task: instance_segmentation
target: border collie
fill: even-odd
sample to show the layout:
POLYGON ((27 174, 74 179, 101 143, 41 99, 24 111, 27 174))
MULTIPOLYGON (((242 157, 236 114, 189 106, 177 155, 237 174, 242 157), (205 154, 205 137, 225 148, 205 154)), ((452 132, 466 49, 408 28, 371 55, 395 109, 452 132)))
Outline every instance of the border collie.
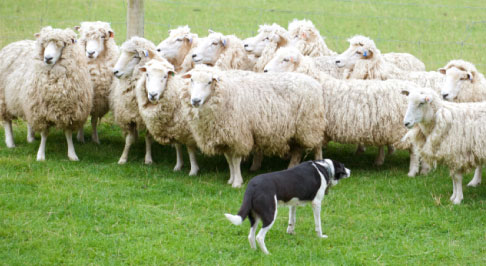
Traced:
POLYGON ((245 192, 243 202, 237 215, 225 214, 226 218, 235 225, 240 225, 247 216, 249 218, 251 226, 250 232, 248 237, 251 248, 256 249, 256 240, 264 253, 269 254, 264 242, 266 233, 270 230, 277 216, 277 208, 278 204, 289 206, 289 224, 286 232, 293 235, 296 219, 296 206, 311 203, 314 215, 315 227, 318 236, 322 238, 327 238, 327 235, 322 234, 320 213, 321 209, 321 203, 330 186, 337 184, 339 179, 349 177, 351 172, 342 163, 328 159, 322 160, 308 161, 286 170, 259 175, 253 178, 249 183, 245 192), (258 223, 261 219, 263 226, 255 238, 258 223))

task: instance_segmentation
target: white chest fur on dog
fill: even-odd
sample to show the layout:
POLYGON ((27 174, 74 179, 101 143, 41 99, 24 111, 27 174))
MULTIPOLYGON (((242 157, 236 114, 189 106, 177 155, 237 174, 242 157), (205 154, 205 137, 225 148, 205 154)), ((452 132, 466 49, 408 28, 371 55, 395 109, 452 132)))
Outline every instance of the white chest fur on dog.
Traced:
POLYGON ((272 226, 277 216, 277 210, 278 206, 289 206, 289 224, 286 232, 293 235, 296 219, 296 206, 299 206, 311 203, 314 215, 315 225, 315 230, 320 238, 327 238, 327 236, 322 234, 320 214, 321 207, 321 203, 327 190, 331 186, 337 183, 340 178, 346 178, 350 176, 350 170, 344 167, 342 163, 328 159, 322 160, 310 161, 302 163, 295 167, 282 171, 274 172, 257 176, 250 181, 245 192, 244 200, 237 215, 225 214, 226 218, 236 225, 240 225, 247 216, 251 224, 249 239, 251 247, 256 249, 256 241, 264 253, 269 254, 264 242, 265 236, 272 226), (256 237, 255 236, 258 223, 261 220, 263 224, 261 229, 256 237))

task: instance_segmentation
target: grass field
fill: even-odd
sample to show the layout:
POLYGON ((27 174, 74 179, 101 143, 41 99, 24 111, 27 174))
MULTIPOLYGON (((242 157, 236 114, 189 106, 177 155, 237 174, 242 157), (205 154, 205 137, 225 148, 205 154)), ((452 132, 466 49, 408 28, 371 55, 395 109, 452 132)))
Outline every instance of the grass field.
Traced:
MULTIPOLYGON (((486 187, 465 188, 463 204, 454 207, 448 200, 453 190, 447 169, 440 167, 426 177, 407 178, 408 153, 400 151, 390 157, 382 167, 371 166, 377 149, 369 148, 363 156, 354 156, 354 146, 331 144, 324 155, 342 161, 352 170, 352 176, 333 188, 323 204, 322 216, 323 230, 330 238, 323 240, 315 237, 311 207, 298 208, 296 235, 285 234, 288 210, 280 207, 274 227, 267 235, 266 241, 271 257, 250 249, 247 239, 250 224, 245 221, 241 227, 232 226, 222 215, 226 212, 237 213, 245 189, 235 190, 225 184, 229 174, 224 158, 198 155, 201 172, 197 177, 189 177, 188 158, 182 172, 174 174, 175 152, 171 147, 154 145, 154 165, 143 166, 144 145, 142 139, 134 146, 126 165, 120 166, 116 164, 123 147, 121 133, 109 115, 100 126, 101 145, 74 143, 81 162, 67 161, 64 135, 53 129, 47 143, 46 162, 39 163, 34 160, 40 140, 31 145, 25 141, 26 129, 24 122, 14 123, 16 148, 7 150, 3 142, 4 134, 0 131, 0 264, 9 265, 54 264, 206 264, 210 265, 245 264, 430 264, 486 264, 486 187)), ((257 1, 165 1, 145 0, 146 37, 157 43, 167 36, 167 28, 188 23, 194 31, 202 35, 209 28, 243 37, 254 35, 258 24, 276 22, 285 26, 292 18, 309 18, 315 22, 331 49, 342 51, 347 47, 346 38, 358 33, 371 36, 383 52, 400 51, 414 53, 432 70, 444 65, 451 59, 462 58, 476 64, 481 72, 485 71, 483 47, 486 40, 485 4, 478 1, 417 1, 413 0, 393 1, 257 1)), ((84 20, 103 20, 112 22, 118 43, 124 41, 126 2, 121 0, 90 1, 32 0, 2 0, 0 4, 0 46, 22 39, 29 38, 43 26, 71 27, 84 20)), ((265 159, 261 173, 283 169, 288 162, 275 158, 265 159)), ((249 162, 245 162, 242 167, 246 183, 254 174, 248 172, 249 162)), ((465 183, 471 179, 470 174, 465 177, 465 183)), ((86 136, 92 129, 86 127, 86 136)))

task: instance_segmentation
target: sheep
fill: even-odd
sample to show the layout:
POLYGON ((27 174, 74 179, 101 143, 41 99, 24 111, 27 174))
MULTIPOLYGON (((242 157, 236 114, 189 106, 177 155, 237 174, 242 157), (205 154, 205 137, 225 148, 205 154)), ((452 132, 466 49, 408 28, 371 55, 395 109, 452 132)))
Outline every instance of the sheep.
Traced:
POLYGON ((297 48, 289 46, 281 48, 277 51, 274 57, 267 64, 264 68, 264 72, 294 72, 306 74, 318 80, 320 79, 322 72, 327 74, 335 78, 342 78, 345 74, 346 68, 338 68, 330 58, 325 56, 319 57, 315 57, 303 56, 301 52, 297 48))
POLYGON ((323 38, 320 34, 319 31, 310 20, 305 19, 301 20, 294 19, 288 26, 288 31, 291 38, 292 38, 291 45, 297 48, 303 55, 312 57, 325 56, 333 56, 337 55, 337 53, 329 49, 326 44, 323 38))
POLYGON ((384 61, 397 67, 398 69, 406 71, 425 71, 425 67, 424 63, 411 54, 403 53, 386 53, 381 56, 381 52, 376 46, 373 40, 367 37, 361 35, 357 35, 347 40, 350 44, 349 48, 344 52, 338 56, 337 60, 341 60, 352 61, 345 64, 353 64, 359 59, 373 59, 370 61, 374 61, 377 57, 384 60, 384 61))
MULTIPOLYGON (((465 102, 486 102, 486 81, 483 74, 480 73, 472 63, 461 60, 451 60, 444 68, 440 68, 438 72, 445 75, 445 83, 441 91, 441 95, 446 101, 465 102)), ((482 169, 479 165, 475 171, 473 179, 469 182, 467 186, 474 187, 478 186, 481 182, 482 169)))
POLYGON ((235 187, 241 187, 243 180, 241 176, 240 166, 241 158, 253 151, 258 151, 264 154, 282 156, 291 151, 292 157, 289 167, 299 163, 302 149, 308 150, 313 149, 317 158, 322 158, 321 144, 323 140, 324 124, 324 112, 320 86, 318 82, 305 75, 294 73, 281 73, 267 74, 244 71, 222 71, 212 68, 198 66, 181 77, 186 78, 191 78, 191 88, 183 88, 182 96, 183 106, 187 111, 191 130, 200 150, 206 155, 224 154, 230 168, 230 178, 228 183, 235 187))
POLYGON ((418 129, 407 133, 407 137, 417 146, 422 159, 430 163, 442 162, 449 168, 453 183, 453 193, 450 199, 454 204, 460 204, 463 198, 462 185, 462 180, 463 174, 475 167, 481 166, 486 163, 486 153, 484 137, 486 130, 486 103, 458 103, 443 101, 437 92, 427 88, 408 90, 403 88, 403 93, 408 96, 408 107, 403 122, 406 127, 411 128, 417 125, 418 129))
MULTIPOLYGON (((78 161, 72 140, 72 132, 82 127, 90 113, 93 95, 92 86, 85 56, 80 48, 76 43, 76 34, 70 29, 55 29, 51 27, 43 27, 40 32, 35 34, 36 41, 25 40, 13 43, 3 48, 0 53, 2 60, 0 83, 0 117, 4 122, 7 147, 14 147, 11 120, 18 117, 26 120, 30 128, 41 133, 41 140, 36 159, 40 161, 45 161, 45 148, 49 128, 53 126, 64 131, 68 147, 68 158, 73 161, 78 161)), ((34 136, 30 135, 28 140, 32 141, 34 136)))
POLYGON ((139 112, 148 130, 155 140, 161 144, 175 144, 177 155, 177 162, 174 171, 182 170, 183 162, 182 157, 181 144, 187 145, 190 160, 191 168, 189 175, 196 175, 199 169, 196 159, 196 143, 190 131, 188 123, 184 113, 182 112, 180 97, 181 88, 190 86, 187 80, 174 75, 175 71, 173 66, 165 59, 155 56, 149 52, 149 58, 153 58, 138 70, 147 74, 141 76, 137 84, 136 90, 139 112))
POLYGON ((195 64, 204 64, 217 67, 223 70, 237 69, 248 70, 252 68, 251 62, 248 57, 244 49, 242 41, 233 35, 224 35, 221 33, 208 30, 209 34, 208 36, 201 40, 194 50, 192 55, 192 59, 195 64))
MULTIPOLYGON (((110 97, 110 103, 113 113, 115 122, 119 125, 122 130, 125 137, 125 146, 122 154, 117 164, 125 164, 127 160, 130 147, 135 141, 138 135, 138 132, 146 129, 144 122, 139 112, 135 89, 138 79, 144 74, 137 67, 142 66, 149 61, 149 51, 155 53, 156 49, 155 45, 151 42, 143 38, 136 36, 122 43, 120 55, 114 67, 114 74, 116 78, 113 82, 110 97)), ((152 139, 148 131, 145 137, 146 150, 145 157, 145 164, 152 164, 151 147, 152 139)))
POLYGON ((186 25, 187 26, 180 26, 175 29, 169 30, 169 37, 162 41, 157 47, 157 52, 162 56, 168 60, 174 66, 177 73, 183 73, 193 68, 192 61, 192 57, 193 51, 197 45, 199 40, 197 34, 191 32, 190 28, 186 25))
MULTIPOLYGON (((385 157, 383 145, 397 145, 398 149, 410 149, 411 157, 409 176, 415 176, 419 168, 419 160, 412 146, 408 142, 401 143, 401 137, 407 133, 401 122, 406 109, 406 98, 401 95, 401 88, 413 88, 418 86, 411 82, 396 80, 383 81, 363 80, 342 80, 336 79, 326 74, 300 64, 305 61, 298 58, 284 58, 280 60, 276 58, 264 68, 269 72, 279 72, 292 71, 307 74, 321 82, 322 86, 326 119, 325 144, 330 141, 334 141, 349 144, 363 144, 380 146, 379 153, 375 161, 375 165, 383 165, 385 157)), ((428 166, 424 165, 422 172, 428 170, 428 166)))
POLYGON ((275 23, 270 25, 266 24, 259 26, 258 34, 254 37, 246 39, 244 46, 246 51, 253 55, 256 59, 253 69, 253 71, 258 72, 262 72, 265 66, 274 56, 276 52, 279 48, 284 47, 288 45, 290 41, 290 37, 286 29, 275 23))
MULTIPOLYGON (((91 80, 93 84, 93 106, 91 111, 92 141, 99 144, 99 140, 97 128, 98 121, 109 111, 109 101, 110 89, 113 78, 112 69, 118 57, 119 50, 114 39, 114 32, 108 22, 95 21, 97 22, 83 22, 75 28, 80 34, 79 44, 85 52, 88 59, 88 70, 91 76, 91 80)), ((78 132, 77 138, 79 142, 84 142, 84 133, 82 127, 78 132)))

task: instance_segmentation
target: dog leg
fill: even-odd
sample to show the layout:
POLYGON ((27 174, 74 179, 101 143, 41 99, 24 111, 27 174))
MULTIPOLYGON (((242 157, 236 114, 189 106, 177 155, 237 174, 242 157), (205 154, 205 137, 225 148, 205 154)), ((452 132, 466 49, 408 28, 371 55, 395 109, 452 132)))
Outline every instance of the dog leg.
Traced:
POLYGON ((182 145, 177 143, 173 146, 175 146, 176 152, 176 164, 173 170, 174 171, 180 171, 182 169, 183 165, 183 161, 182 146, 182 145))
POLYGON ((226 153, 224 153, 224 155, 227 161, 228 165, 230 169, 229 168, 230 172, 230 177, 227 183, 229 184, 233 184, 234 176, 234 172, 233 165, 232 156, 226 153))
MULTIPOLYGON (((268 251, 264 242, 265 240, 266 233, 270 230, 274 223, 276 219, 277 215, 277 199, 275 194, 274 198, 275 202, 275 211, 273 219, 271 222, 271 223, 264 227, 262 227, 257 236, 256 239, 257 242, 263 252, 268 255, 270 254, 268 251)), ((265 226, 265 219, 263 219, 263 223, 265 226)))
POLYGON ((196 154, 196 148, 192 146, 187 146, 188 154, 189 154, 190 166, 191 167, 189 175, 192 176, 197 175, 199 168, 197 163, 196 154))
POLYGON ((475 173, 473 179, 469 182, 467 186, 472 187, 476 187, 481 183, 482 175, 482 166, 478 166, 475 171, 475 173))
POLYGON ((251 226, 250 231, 248 238, 250 245, 252 249, 256 249, 256 232, 258 225, 259 220, 260 219, 256 218, 251 226))
POLYGON ((263 158, 263 153, 259 151, 258 151, 253 154, 253 159, 252 164, 250 168, 250 171, 258 171, 261 167, 262 162, 263 158))
POLYGON ((315 230, 317 233, 318 237, 323 238, 327 238, 328 236, 322 234, 321 221, 320 215, 321 209, 321 201, 314 201, 316 202, 312 202, 312 207, 314 216, 315 224, 315 230))
POLYGON ((296 206, 290 206, 289 209, 289 222, 287 230, 288 235, 289 234, 295 234, 294 227, 295 229, 296 217, 296 206))

